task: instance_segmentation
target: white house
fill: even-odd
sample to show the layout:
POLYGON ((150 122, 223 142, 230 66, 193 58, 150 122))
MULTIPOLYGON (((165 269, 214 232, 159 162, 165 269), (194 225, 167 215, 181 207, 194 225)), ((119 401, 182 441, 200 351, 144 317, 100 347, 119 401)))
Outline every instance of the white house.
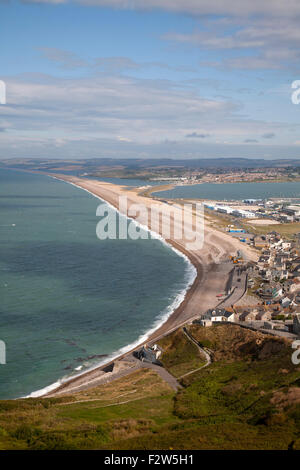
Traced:
POLYGON ((288 307, 291 303, 292 302, 290 298, 286 297, 282 299, 281 304, 283 308, 284 308, 288 307))
POLYGON ((216 312, 212 314, 211 321, 214 322, 224 322, 229 321, 233 322, 236 320, 236 316, 234 312, 230 312, 224 311, 226 312, 216 312))

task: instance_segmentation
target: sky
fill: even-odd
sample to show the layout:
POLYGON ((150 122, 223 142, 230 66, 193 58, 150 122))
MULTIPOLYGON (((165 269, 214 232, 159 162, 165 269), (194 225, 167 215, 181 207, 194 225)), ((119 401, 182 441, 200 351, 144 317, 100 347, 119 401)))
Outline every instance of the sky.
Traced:
POLYGON ((15 158, 93 158, 97 157, 128 158, 199 158, 230 157, 274 159, 279 158, 300 158, 300 105, 292 103, 293 82, 300 79, 300 1, 293 0, 156 0, 0 0, 0 33, 1 49, 0 80, 6 84, 6 104, 0 104, 0 159, 15 158))

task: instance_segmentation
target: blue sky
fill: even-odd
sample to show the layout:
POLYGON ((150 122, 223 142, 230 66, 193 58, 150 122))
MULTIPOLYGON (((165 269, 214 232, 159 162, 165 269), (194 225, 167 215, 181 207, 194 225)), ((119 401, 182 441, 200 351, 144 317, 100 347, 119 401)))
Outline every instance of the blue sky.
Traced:
POLYGON ((27 3, 14 0, 4 2, 0 1, 1 28, 0 37, 2 46, 0 80, 5 81, 7 88, 7 103, 0 106, 0 158, 40 157, 53 158, 128 157, 145 157, 202 158, 213 157, 300 158, 300 107, 291 103, 291 83, 300 78, 300 34, 299 30, 300 6, 298 1, 256 0, 242 2, 210 0, 77 0, 37 0, 27 3))

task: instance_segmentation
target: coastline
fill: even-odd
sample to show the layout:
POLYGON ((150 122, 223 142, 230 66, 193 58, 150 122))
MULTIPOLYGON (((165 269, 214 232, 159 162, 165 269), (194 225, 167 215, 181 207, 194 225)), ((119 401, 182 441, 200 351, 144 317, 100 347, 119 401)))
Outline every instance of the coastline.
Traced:
MULTIPOLYGON (((171 248, 176 254, 184 259, 192 269, 188 278, 185 288, 178 293, 172 303, 165 308, 161 316, 156 319, 150 329, 141 334, 136 341, 126 345, 110 354, 103 360, 97 364, 83 371, 65 378, 59 379, 55 382, 41 389, 34 391, 27 395, 20 398, 36 398, 45 396, 52 392, 57 390, 64 386, 85 375, 96 370, 106 367, 116 360, 123 358, 129 353, 133 351, 149 340, 168 320, 179 308, 184 301, 190 289, 196 280, 198 272, 190 258, 188 252, 184 253, 170 240, 166 240, 160 235, 126 214, 126 218, 132 220, 136 225, 149 232, 153 238, 157 239, 171 248)), ((48 174, 49 177, 61 181, 63 181, 87 192, 114 209, 119 214, 125 216, 117 208, 107 201, 88 190, 72 182, 63 180, 62 178, 48 174)))
MULTIPOLYGON (((154 323, 153 328, 138 338, 136 342, 125 346, 115 353, 115 356, 111 355, 102 362, 94 367, 69 378, 62 382, 58 381, 40 390, 31 393, 28 397, 43 397, 60 395, 66 393, 72 393, 72 389, 84 386, 89 387, 90 381, 95 386, 94 382, 103 374, 103 370, 116 361, 122 359, 147 342, 151 343, 166 335, 199 315, 200 311, 205 310, 209 307, 214 307, 216 303, 215 293, 221 288, 220 284, 224 282, 223 272, 218 277, 218 264, 211 259, 210 263, 206 247, 202 253, 194 252, 185 248, 184 244, 173 239, 165 240, 160 233, 155 233, 155 237, 168 244, 180 255, 187 259, 195 269, 195 278, 190 281, 185 289, 178 295, 179 299, 168 307, 172 309, 156 323, 154 323), (202 307, 198 304, 202 299, 202 307), (174 308, 171 306, 175 303, 174 308)), ((64 175, 51 175, 47 176, 70 183, 81 189, 83 189, 111 206, 119 212, 116 203, 116 195, 125 194, 135 202, 141 200, 155 202, 150 198, 142 197, 127 190, 122 187, 104 182, 77 178, 64 175)), ((126 216, 147 230, 153 232, 150 227, 141 224, 126 214, 121 214, 126 216)), ((233 251, 234 247, 230 246, 229 252, 233 251)), ((223 240, 219 240, 221 245, 223 240)))
MULTIPOLYGON (((129 353, 133 351, 149 340, 168 320, 180 306, 184 300, 190 288, 191 288, 197 277, 197 270, 187 254, 185 254, 176 247, 171 242, 166 240, 161 236, 133 218, 126 216, 126 218, 132 220, 134 224, 149 232, 153 238, 160 240, 160 242, 166 244, 170 249, 185 260, 190 269, 190 274, 188 277, 186 286, 178 293, 172 303, 170 304, 163 310, 162 315, 156 318, 150 329, 144 332, 133 342, 124 346, 108 355, 105 359, 85 370, 65 378, 59 379, 55 382, 39 390, 33 391, 28 395, 20 398, 36 398, 45 396, 52 392, 61 388, 64 384, 68 384, 93 371, 106 367, 115 361, 124 357, 129 353)), ((113 205, 91 192, 71 182, 64 181, 78 188, 87 192, 114 209, 119 214, 125 216, 113 205)), ((53 178, 62 181, 62 179, 55 177, 57 176, 47 175, 53 178)))

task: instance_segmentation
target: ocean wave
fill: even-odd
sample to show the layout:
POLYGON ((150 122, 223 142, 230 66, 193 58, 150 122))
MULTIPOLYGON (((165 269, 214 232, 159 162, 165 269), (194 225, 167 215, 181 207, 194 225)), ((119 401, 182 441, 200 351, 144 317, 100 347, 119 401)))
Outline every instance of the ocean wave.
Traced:
POLYGON ((63 383, 62 380, 63 379, 58 380, 58 381, 47 386, 42 389, 35 391, 26 396, 19 398, 35 398, 40 397, 49 393, 57 388, 63 383))

